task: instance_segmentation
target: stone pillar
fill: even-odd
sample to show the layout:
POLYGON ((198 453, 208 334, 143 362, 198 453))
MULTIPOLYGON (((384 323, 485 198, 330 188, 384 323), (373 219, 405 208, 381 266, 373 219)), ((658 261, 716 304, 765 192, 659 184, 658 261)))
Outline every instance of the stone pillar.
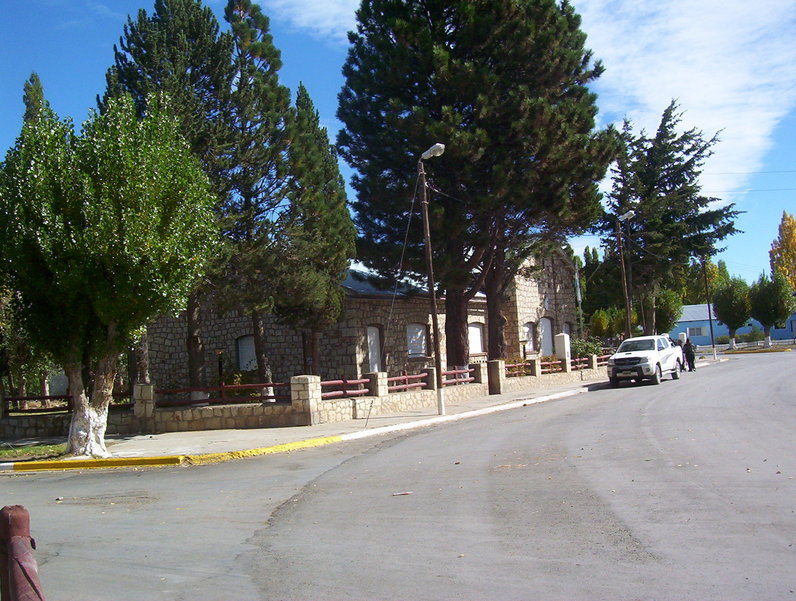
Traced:
POLYGON ((154 387, 150 384, 135 384, 133 388, 133 410, 135 418, 150 418, 154 417, 154 410, 155 406, 154 399, 154 387))
POLYGON ((589 370, 596 370, 598 367, 597 363, 598 361, 598 356, 594 354, 588 356, 588 363, 587 365, 589 370))
POLYGON ((482 384, 488 382, 488 371, 487 364, 483 363, 478 363, 469 365, 469 369, 473 369, 472 376, 474 379, 474 383, 478 383, 482 384))
POLYGON ((426 385, 425 389, 430 390, 436 390, 437 386, 436 373, 436 367, 429 367, 424 369, 420 372, 426 374, 426 385))
POLYGON ((312 425, 319 422, 319 416, 318 405, 321 400, 321 381, 320 376, 312 375, 301 375, 291 377, 290 382, 291 402, 292 408, 299 418, 297 425, 312 425))
POLYGON ((572 371, 571 358, 570 338, 568 334, 564 333, 560 333, 555 336, 555 342, 556 356, 562 363, 563 371, 568 373, 572 371))
POLYGON ((529 360, 530 368, 530 375, 534 377, 541 377, 542 373, 541 359, 538 357, 529 360))
POLYGON ((496 394, 500 394, 503 392, 506 375, 505 374, 505 360, 491 360, 487 362, 488 384, 488 390, 490 395, 496 394))
POLYGON ((364 374, 364 378, 368 378, 370 381, 368 385, 370 392, 370 396, 383 397, 388 395, 388 390, 387 373, 383 372, 372 372, 364 374))

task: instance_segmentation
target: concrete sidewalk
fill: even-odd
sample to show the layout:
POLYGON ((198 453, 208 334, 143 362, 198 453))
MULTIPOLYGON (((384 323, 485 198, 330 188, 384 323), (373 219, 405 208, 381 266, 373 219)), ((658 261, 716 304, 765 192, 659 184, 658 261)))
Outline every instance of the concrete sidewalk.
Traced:
POLYGON ((604 381, 570 383, 556 387, 532 389, 521 392, 493 395, 446 403, 446 415, 438 416, 436 408, 373 416, 367 418, 307 426, 276 428, 195 431, 106 437, 106 445, 112 457, 104 459, 73 459, 0 463, 0 471, 28 472, 34 471, 143 466, 195 465, 290 451, 429 426, 556 399, 587 392, 589 388, 607 386, 604 381))
MULTIPOLYGON (((0 463, 0 471, 29 472, 34 471, 127 467, 142 466, 195 465, 291 451, 405 430, 410 430, 562 398, 609 386, 607 379, 572 383, 555 387, 535 388, 520 392, 484 396, 462 401, 446 402, 446 415, 438 416, 436 408, 372 416, 367 419, 359 419, 308 426, 250 429, 193 431, 106 437, 106 444, 113 457, 105 459, 69 459, 50 461, 28 461, 0 463)), ((712 365, 714 360, 702 359, 697 362, 698 367, 712 365)))

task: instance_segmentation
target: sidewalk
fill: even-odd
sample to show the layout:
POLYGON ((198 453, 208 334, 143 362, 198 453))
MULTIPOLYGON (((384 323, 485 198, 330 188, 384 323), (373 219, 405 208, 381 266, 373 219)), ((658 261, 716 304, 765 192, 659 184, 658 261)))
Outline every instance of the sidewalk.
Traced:
POLYGON ((105 459, 75 459, 0 463, 0 471, 31 471, 177 465, 195 465, 290 451, 429 426, 543 402, 587 392, 590 387, 607 385, 600 380, 592 382, 581 382, 555 387, 481 397, 460 401, 446 403, 446 415, 438 416, 436 408, 372 416, 368 419, 359 419, 308 426, 250 429, 193 431, 106 437, 106 446, 113 457, 105 459))
MULTIPOLYGON (((33 471, 179 465, 196 465, 291 451, 400 431, 420 428, 567 397, 608 386, 607 380, 594 380, 546 388, 538 388, 520 392, 484 396, 466 400, 446 403, 446 415, 438 416, 436 408, 372 416, 367 419, 359 419, 308 426, 250 429, 193 431, 106 437, 106 446, 113 457, 105 459, 70 459, 51 461, 31 461, 0 463, 0 471, 28 472, 33 471)), ((697 368, 714 364, 713 359, 704 359, 697 362, 697 368)))

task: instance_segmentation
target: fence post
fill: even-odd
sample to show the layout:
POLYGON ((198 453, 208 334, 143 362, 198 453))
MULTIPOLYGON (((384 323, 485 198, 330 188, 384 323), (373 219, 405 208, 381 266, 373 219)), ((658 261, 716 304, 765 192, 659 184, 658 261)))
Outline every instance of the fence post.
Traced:
POLYGON ((301 375, 291 377, 290 382, 291 405, 294 411, 303 416, 303 423, 298 425, 312 425, 320 421, 318 406, 321 400, 321 381, 320 376, 312 375, 301 375))
POLYGON ((597 363, 598 361, 598 357, 596 354, 592 354, 588 356, 588 369, 592 370, 596 370, 598 367, 597 363))
POLYGON ((35 547, 35 542, 30 536, 30 518, 29 513, 24 506, 5 506, 0 512, 0 600, 5 601, 45 601, 38 575, 38 568, 32 552, 35 547))
POLYGON ((368 387, 370 391, 370 396, 383 397, 388 395, 388 391, 387 372, 371 372, 364 375, 364 377, 370 380, 368 387))
POLYGON ((472 376, 474 379, 474 383, 484 384, 488 382, 487 366, 485 363, 476 363, 474 364, 470 364, 468 368, 473 369, 472 376))
POLYGON ((426 384, 425 389, 430 390, 437 390, 436 367, 428 367, 421 370, 426 376, 426 384))
POLYGON ((154 416, 154 386, 151 384, 135 384, 133 388, 133 411, 136 418, 150 418, 154 416))
POLYGON ((533 358, 529 360, 530 368, 530 375, 536 377, 542 377, 542 371, 541 360, 538 356, 537 358, 533 358))
POLYGON ((488 384, 488 391, 490 395, 501 394, 504 388, 505 378, 505 360, 491 360, 487 362, 488 384))

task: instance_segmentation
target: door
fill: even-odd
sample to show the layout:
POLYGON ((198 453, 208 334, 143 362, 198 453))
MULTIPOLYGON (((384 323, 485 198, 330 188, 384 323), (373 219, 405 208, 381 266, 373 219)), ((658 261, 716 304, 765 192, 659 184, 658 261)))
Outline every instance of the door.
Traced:
POLYGON ((368 357, 369 372, 379 372, 383 371, 381 356, 381 343, 380 328, 377 326, 367 326, 367 333, 368 357))
POLYGON ((548 356, 553 355, 554 350, 553 337, 553 326, 551 318, 540 318, 539 324, 541 343, 541 352, 542 356, 548 356))

